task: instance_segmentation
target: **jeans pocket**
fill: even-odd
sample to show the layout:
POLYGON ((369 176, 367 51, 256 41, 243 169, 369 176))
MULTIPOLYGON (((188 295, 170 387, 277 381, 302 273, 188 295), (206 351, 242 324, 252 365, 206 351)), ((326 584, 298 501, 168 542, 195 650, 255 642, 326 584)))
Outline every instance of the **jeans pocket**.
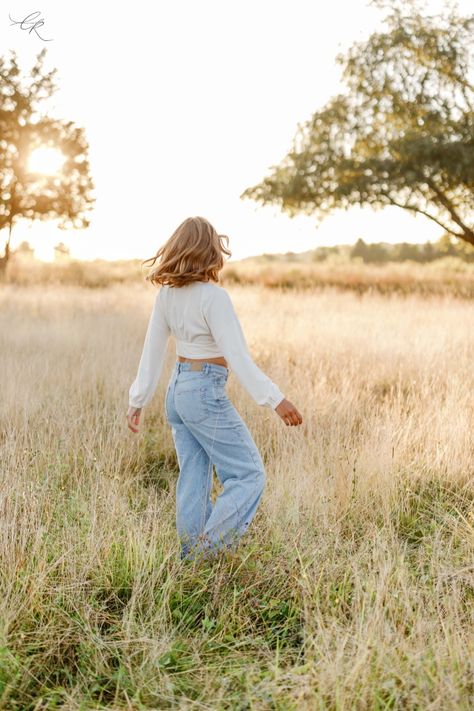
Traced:
POLYGON ((212 392, 215 400, 219 401, 224 400, 227 398, 226 388, 227 376, 217 374, 212 376, 212 392))
POLYGON ((205 399, 206 387, 195 388, 181 389, 176 388, 175 393, 175 405, 179 415, 185 422, 196 424, 204 422, 209 415, 205 399))

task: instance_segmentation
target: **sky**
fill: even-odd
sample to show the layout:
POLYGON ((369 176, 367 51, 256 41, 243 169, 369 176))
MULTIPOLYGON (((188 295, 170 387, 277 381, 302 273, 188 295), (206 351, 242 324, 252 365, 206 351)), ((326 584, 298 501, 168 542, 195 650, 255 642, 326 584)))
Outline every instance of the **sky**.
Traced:
MULTIPOLYGON (((0 42, 4 56, 13 48, 27 71, 43 47, 47 47, 46 69, 56 67, 58 90, 47 104, 49 114, 69 120, 85 129, 96 199, 88 230, 58 230, 53 223, 20 223, 14 228, 13 247, 26 238, 40 259, 53 259, 53 246, 62 240, 70 249, 72 256, 83 259, 145 259, 152 256, 186 217, 200 214, 210 220, 218 232, 229 236, 232 260, 263 253, 294 252, 357 241, 418 242, 437 239, 443 230, 422 216, 415 217, 395 207, 376 212, 356 207, 331 214, 319 226, 314 216, 287 217, 276 208, 238 197, 246 188, 260 182, 289 152, 298 126, 344 88, 335 55, 382 27, 383 13, 364 0, 284 0, 175 0, 95 2, 84 0, 78 5, 56 0, 44 0, 37 6, 12 0, 0 11, 0 42), (38 31, 45 40, 10 23, 9 16, 18 21, 37 9, 44 24, 38 31)), ((443 5, 442 0, 426 0, 426 8, 436 13, 443 5)), ((460 10, 470 9, 470 0, 458 2, 460 10)))

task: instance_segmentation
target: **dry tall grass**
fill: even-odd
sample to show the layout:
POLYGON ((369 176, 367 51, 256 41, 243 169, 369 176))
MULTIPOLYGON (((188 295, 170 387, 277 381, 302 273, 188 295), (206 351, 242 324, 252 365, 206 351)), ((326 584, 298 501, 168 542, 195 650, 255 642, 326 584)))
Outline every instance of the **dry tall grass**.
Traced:
POLYGON ((266 462, 268 480, 261 507, 237 555, 202 568, 180 564, 174 525, 176 458, 162 402, 174 357, 174 341, 170 340, 165 369, 153 401, 144 412, 141 433, 136 437, 126 427, 127 392, 136 370, 154 291, 134 284, 91 290, 69 287, 25 288, 9 284, 0 291, 0 456, 1 466, 0 709, 337 709, 471 709, 474 704, 474 573, 473 562, 474 490, 473 399, 474 305, 468 300, 370 295, 310 290, 288 293, 256 287, 229 287, 255 359, 303 413, 304 425, 288 429, 275 413, 257 407, 231 374, 227 392, 249 426, 266 462))
MULTIPOLYGON (((372 293, 409 295, 413 294, 447 296, 451 295, 469 299, 474 298, 474 264, 464 261, 458 257, 444 257, 425 264, 409 261, 397 263, 367 264, 345 258, 337 259, 333 258, 323 262, 304 261, 297 253, 294 258, 278 255, 245 259, 226 263, 220 275, 221 283, 226 286, 242 285, 263 286, 280 290, 323 290, 329 287, 343 291, 353 291, 357 293, 372 293)), ((110 261, 98 259, 89 261, 70 259, 49 263, 33 259, 20 254, 14 254, 5 277, 6 284, 21 286, 42 285, 52 286, 69 285, 99 289, 118 284, 141 284, 147 271, 138 260, 120 260, 110 261)))
POLYGON ((360 293, 439 295, 453 295, 469 299, 474 298, 474 264, 466 262, 456 257, 444 257, 425 264, 408 260, 404 262, 388 262, 379 264, 361 263, 356 260, 329 260, 322 262, 306 262, 288 259, 279 261, 266 261, 260 258, 244 260, 226 264, 223 274, 227 284, 258 285, 279 289, 325 289, 329 287, 344 291, 353 291, 360 293))

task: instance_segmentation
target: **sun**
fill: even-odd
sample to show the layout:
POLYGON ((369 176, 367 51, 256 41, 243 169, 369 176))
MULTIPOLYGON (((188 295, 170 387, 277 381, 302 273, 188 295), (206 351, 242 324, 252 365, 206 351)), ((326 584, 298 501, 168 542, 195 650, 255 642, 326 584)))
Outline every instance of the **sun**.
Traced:
POLYGON ((58 149, 47 147, 41 147, 33 150, 30 155, 28 162, 28 168, 30 172, 41 173, 51 175, 59 172, 65 161, 65 155, 58 149))

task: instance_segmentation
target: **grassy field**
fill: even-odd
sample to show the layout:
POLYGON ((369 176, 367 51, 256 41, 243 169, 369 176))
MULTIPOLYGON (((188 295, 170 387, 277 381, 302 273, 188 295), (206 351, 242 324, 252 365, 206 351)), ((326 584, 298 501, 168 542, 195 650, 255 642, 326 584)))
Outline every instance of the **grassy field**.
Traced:
POLYGON ((126 429, 127 392, 135 374, 155 290, 134 281, 87 289, 74 286, 26 286, 13 282, 0 288, 0 461, 1 465, 0 708, 25 711, 45 709, 178 709, 293 710, 472 709, 474 705, 474 443, 472 433, 474 417, 474 306, 471 299, 442 295, 360 293, 329 288, 319 290, 234 284, 228 286, 254 358, 303 414, 304 425, 289 429, 272 411, 257 407, 231 373, 227 392, 251 430, 267 467, 267 486, 257 515, 237 554, 200 568, 179 563, 174 518, 177 461, 162 405, 174 357, 174 341, 170 339, 164 371, 152 403, 144 411, 139 436, 126 429))
MULTIPOLYGON (((323 262, 312 262, 307 253, 292 255, 266 255, 227 262, 219 277, 224 286, 243 285, 262 286, 272 289, 290 291, 294 289, 320 291, 330 287, 339 291, 352 291, 359 294, 371 293, 409 295, 414 294, 422 295, 453 296, 470 299, 474 299, 474 263, 464 261, 458 257, 445 257, 423 264, 408 260, 400 263, 392 262, 377 264, 363 263, 343 257, 329 259, 323 262)), ((15 255, 8 267, 7 283, 20 286, 43 285, 73 285, 98 289, 117 284, 141 284, 146 273, 146 267, 141 268, 140 260, 123 260, 109 261, 103 260, 83 261, 71 259, 50 263, 15 255)))

